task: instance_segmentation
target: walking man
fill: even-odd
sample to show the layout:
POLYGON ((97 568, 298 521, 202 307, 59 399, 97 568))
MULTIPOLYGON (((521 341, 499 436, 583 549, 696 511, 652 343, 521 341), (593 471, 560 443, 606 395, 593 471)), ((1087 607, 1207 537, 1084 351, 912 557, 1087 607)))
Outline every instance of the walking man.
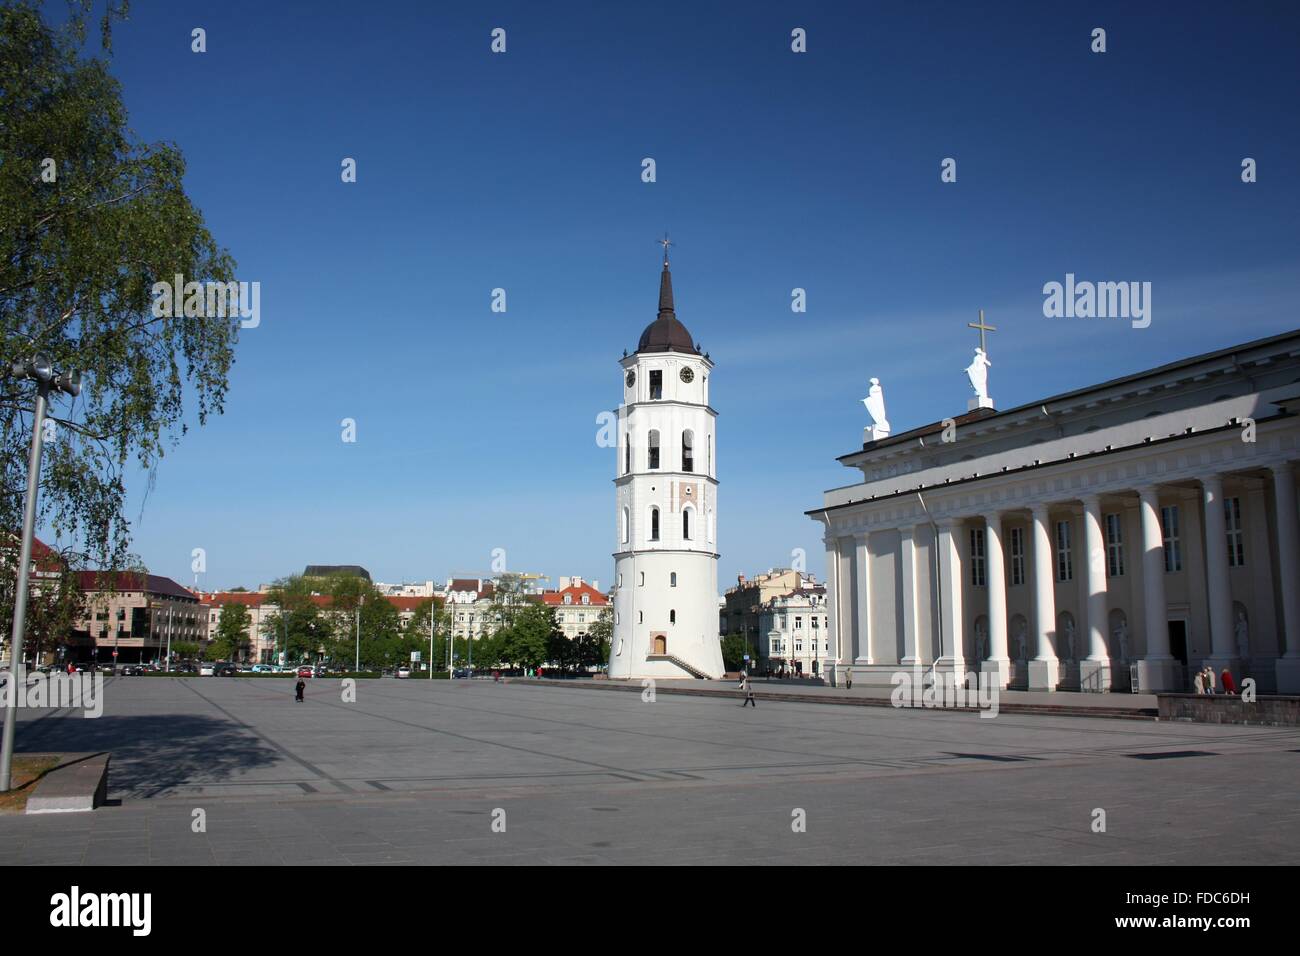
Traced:
POLYGON ((742 707, 748 705, 756 707, 754 695, 749 676, 747 671, 741 671, 741 682, 738 688, 745 692, 745 698, 742 703, 742 707))
POLYGON ((296 684, 296 694, 295 701, 300 702, 304 701, 305 681, 301 677, 296 684))

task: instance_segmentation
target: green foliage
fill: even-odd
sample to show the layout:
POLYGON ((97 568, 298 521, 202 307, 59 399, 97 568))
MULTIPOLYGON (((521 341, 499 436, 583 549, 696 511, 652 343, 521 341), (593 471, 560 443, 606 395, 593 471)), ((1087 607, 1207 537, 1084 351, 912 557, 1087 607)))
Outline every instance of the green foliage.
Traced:
POLYGON ((250 613, 245 605, 237 603, 223 605, 219 616, 216 636, 208 650, 216 660, 234 660, 240 650, 248 645, 247 631, 250 623, 250 613))
POLYGON ((561 630, 554 631, 548 644, 548 661, 566 672, 581 672, 607 664, 612 628, 612 615, 607 608, 589 628, 572 639, 567 638, 561 630))
MULTIPOLYGON (((86 600, 73 564, 78 558, 76 554, 68 553, 57 557, 36 558, 36 574, 30 578, 24 636, 24 658, 37 662, 71 636, 75 623, 86 616, 86 600)), ((0 574, 0 620, 6 625, 2 640, 8 648, 10 633, 9 626, 14 614, 16 575, 7 570, 16 566, 18 554, 18 543, 16 536, 0 558, 0 565, 5 567, 6 573, 0 574)))
MULTIPOLYGON (((187 414, 200 424, 223 409, 239 317, 154 317, 152 284, 182 274, 186 281, 231 281, 236 264, 214 240, 184 190, 185 159, 174 145, 137 143, 130 133, 119 86, 102 59, 81 57, 80 44, 91 3, 75 3, 63 28, 47 26, 35 2, 0 4, 0 358, 2 365, 40 353, 61 369, 83 372, 83 391, 79 399, 51 399, 50 416, 58 425, 58 440, 47 443, 42 466, 39 524, 76 543, 91 565, 120 568, 130 542, 123 477, 128 470, 150 471, 185 432, 187 414)), ((0 528, 20 528, 35 384, 9 377, 0 381, 0 528)), ((101 27, 107 48, 110 24, 125 6, 110 0, 101 27)))
POLYGON ((502 629, 500 636, 501 642, 498 656, 500 661, 514 666, 535 667, 547 662, 553 636, 558 630, 553 608, 540 603, 528 603, 514 609, 513 624, 502 629))
MULTIPOLYGON (((743 636, 738 634, 730 634, 720 638, 722 656, 725 668, 730 671, 740 670, 744 665, 743 654, 750 653, 752 658, 756 652, 749 648, 743 636)), ((751 659, 750 666, 752 671, 755 662, 751 659)))

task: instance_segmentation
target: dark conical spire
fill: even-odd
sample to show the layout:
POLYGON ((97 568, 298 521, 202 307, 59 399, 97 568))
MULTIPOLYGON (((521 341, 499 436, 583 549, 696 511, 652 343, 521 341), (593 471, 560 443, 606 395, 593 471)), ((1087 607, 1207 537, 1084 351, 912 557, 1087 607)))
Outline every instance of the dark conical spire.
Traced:
POLYGON ((666 236, 661 242, 664 246, 664 258, 660 284, 658 316, 642 333, 638 346, 637 352, 662 351, 676 351, 691 354, 700 354, 692 342, 690 334, 676 317, 668 251, 669 242, 666 236))
POLYGON ((666 251, 660 285, 658 314, 661 319, 667 316, 675 317, 672 283, 666 251))

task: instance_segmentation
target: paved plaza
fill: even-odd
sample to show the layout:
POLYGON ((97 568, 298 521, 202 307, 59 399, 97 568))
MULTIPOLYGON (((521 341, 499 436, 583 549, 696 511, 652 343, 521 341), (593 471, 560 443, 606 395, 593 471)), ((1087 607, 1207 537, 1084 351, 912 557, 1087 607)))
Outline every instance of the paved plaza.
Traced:
POLYGON ((294 703, 291 680, 192 678, 112 678, 105 687, 105 716, 94 720, 64 711, 24 712, 17 731, 20 752, 111 750, 110 805, 92 813, 0 817, 0 864, 246 864, 699 863, 1294 864, 1300 861, 1300 734, 1298 730, 1004 713, 991 720, 967 713, 767 701, 743 710, 737 700, 662 694, 651 704, 639 695, 524 682, 385 680, 358 682, 356 703, 343 702, 337 680, 310 681, 305 703, 294 703), (1096 808, 1105 810, 1106 833, 1092 832, 1096 808), (207 831, 191 829, 200 808, 207 831))

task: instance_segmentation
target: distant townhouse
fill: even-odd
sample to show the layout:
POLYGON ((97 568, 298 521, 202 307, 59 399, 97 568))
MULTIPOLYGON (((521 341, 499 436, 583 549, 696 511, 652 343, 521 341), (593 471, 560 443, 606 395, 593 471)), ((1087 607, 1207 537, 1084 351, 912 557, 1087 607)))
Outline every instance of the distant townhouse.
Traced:
POLYGON ((793 569, 771 569, 750 579, 742 574, 738 576, 737 585, 726 590, 720 612, 719 631, 722 636, 735 635, 743 637, 752 655, 760 653, 765 643, 766 630, 762 622, 763 607, 774 598, 816 584, 813 575, 793 569))
POLYGON ((494 629, 492 610, 495 590, 492 580, 477 578, 452 578, 445 587, 442 596, 450 618, 454 638, 468 638, 476 639, 492 633, 494 629))
POLYGON ((804 586, 782 595, 774 596, 760 606, 759 655, 767 660, 773 669, 796 675, 819 676, 831 653, 827 623, 826 590, 824 586, 804 586))
POLYGON ((557 621, 567 638, 574 639, 589 632, 591 626, 597 622, 602 614, 610 605, 609 597, 598 590, 595 582, 587 583, 580 577, 560 577, 558 590, 542 592, 541 599, 546 606, 554 608, 557 621))

